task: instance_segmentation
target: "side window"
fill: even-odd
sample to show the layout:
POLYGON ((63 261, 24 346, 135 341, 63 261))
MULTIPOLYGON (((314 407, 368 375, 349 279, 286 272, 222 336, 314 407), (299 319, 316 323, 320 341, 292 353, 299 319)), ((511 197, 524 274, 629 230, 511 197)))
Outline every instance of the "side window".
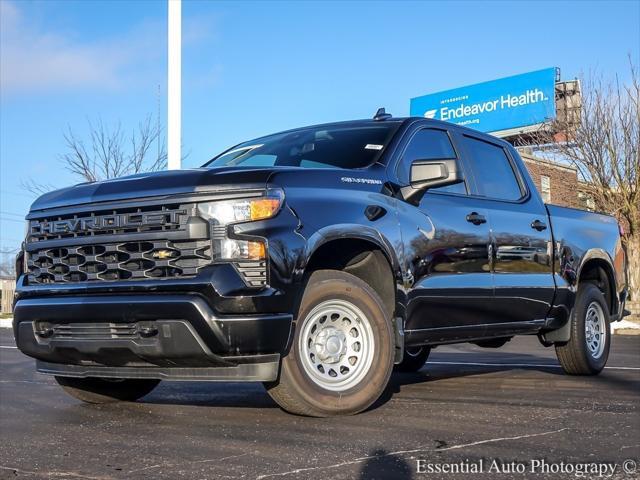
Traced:
MULTIPOLYGON (((411 139, 404 152, 399 168, 398 174, 399 178, 408 181, 411 163, 416 160, 426 160, 447 159, 456 158, 456 154, 448 135, 445 130, 431 129, 421 129, 411 139)), ((466 194, 467 192, 464 182, 457 184, 430 189, 429 192, 444 192, 451 193, 466 194)))
POLYGON ((523 193, 510 161, 503 147, 485 141, 463 135, 463 141, 475 178, 480 195, 492 198, 511 201, 520 199, 523 193))

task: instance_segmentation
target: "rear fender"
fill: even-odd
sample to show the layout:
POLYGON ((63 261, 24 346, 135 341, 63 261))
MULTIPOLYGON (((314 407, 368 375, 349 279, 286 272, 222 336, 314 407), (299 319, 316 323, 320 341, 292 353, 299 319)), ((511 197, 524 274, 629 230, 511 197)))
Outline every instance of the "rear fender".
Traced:
MULTIPOLYGON (((610 282, 613 282, 614 292, 617 291, 616 279, 614 273, 614 268, 610 256, 603 249, 595 248, 586 252, 581 258, 577 266, 572 270, 576 272, 575 278, 571 285, 573 294, 577 294, 577 289, 581 279, 585 266, 592 260, 599 260, 605 263, 610 271, 606 273, 610 282)), ((545 342, 552 343, 561 343, 568 342, 571 337, 571 312, 568 313, 565 323, 560 328, 543 333, 542 336, 545 342)))

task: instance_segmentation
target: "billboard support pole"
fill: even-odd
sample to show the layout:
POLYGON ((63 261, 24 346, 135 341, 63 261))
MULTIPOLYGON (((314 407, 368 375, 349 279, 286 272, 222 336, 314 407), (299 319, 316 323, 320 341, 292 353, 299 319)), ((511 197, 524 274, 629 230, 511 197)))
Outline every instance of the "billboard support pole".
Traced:
POLYGON ((168 0, 168 66, 167 89, 167 159, 168 169, 181 169, 181 0, 168 0))

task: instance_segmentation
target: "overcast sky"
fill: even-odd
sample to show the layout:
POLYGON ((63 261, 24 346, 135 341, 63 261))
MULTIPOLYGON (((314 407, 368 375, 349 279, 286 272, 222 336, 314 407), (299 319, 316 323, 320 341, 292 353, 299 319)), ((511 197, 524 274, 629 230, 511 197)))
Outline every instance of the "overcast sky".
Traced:
MULTIPOLYGON (((249 138, 292 127, 328 121, 370 117, 380 105, 397 116, 408 115, 410 97, 557 65, 565 80, 596 69, 606 75, 628 78, 628 55, 640 64, 640 1, 531 2, 301 2, 183 1, 183 152, 188 154, 185 167, 198 166, 227 146, 249 138)), ((17 248, 24 232, 23 218, 34 196, 21 190, 20 181, 31 178, 60 187, 78 182, 57 159, 65 150, 63 131, 69 126, 80 136, 87 134, 86 119, 132 128, 148 115, 166 115, 166 1, 0 1, 0 249, 17 248)))

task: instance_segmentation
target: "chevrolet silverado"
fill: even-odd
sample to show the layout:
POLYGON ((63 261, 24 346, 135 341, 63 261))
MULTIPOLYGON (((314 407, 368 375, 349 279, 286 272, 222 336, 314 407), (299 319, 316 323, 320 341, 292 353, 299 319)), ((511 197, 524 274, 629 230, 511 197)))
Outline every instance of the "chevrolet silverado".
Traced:
POLYGON ((625 258, 617 222, 611 216, 550 205, 542 201, 516 150, 509 143, 464 127, 425 118, 394 118, 380 109, 373 119, 335 123, 296 129, 245 142, 228 149, 199 168, 151 173, 78 185, 44 194, 31 205, 23 248, 17 259, 18 276, 13 328, 18 349, 36 359, 37 371, 52 375, 68 393, 86 402, 133 401, 149 393, 161 380, 262 381, 272 398, 288 412, 312 416, 355 414, 371 406, 385 389, 393 369, 413 372, 423 367, 431 349, 439 345, 469 341, 486 348, 498 348, 517 334, 537 335, 544 347, 553 346, 567 375, 594 375, 604 368, 610 348, 610 323, 623 318, 626 290, 625 258))

